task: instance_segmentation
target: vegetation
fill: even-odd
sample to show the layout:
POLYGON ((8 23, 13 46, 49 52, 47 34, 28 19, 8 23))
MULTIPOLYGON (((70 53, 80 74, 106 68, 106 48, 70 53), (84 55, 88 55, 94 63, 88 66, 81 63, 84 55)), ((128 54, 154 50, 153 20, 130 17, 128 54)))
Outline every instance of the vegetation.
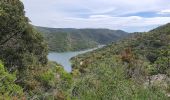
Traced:
POLYGON ((128 38, 115 43, 109 45, 101 49, 72 58, 73 66, 74 71, 72 73, 79 71, 80 75, 77 76, 77 81, 73 88, 74 93, 72 96, 77 99, 79 98, 82 100, 96 100, 101 99, 116 100, 123 99, 127 100, 131 99, 138 100, 144 100, 148 99, 153 100, 168 100, 167 94, 169 94, 169 84, 170 56, 170 52, 169 54, 170 48, 170 24, 168 24, 157 28, 146 33, 135 33, 128 38))
POLYGON ((14 74, 10 74, 5 68, 1 61, 0 62, 0 99, 2 99, 11 100, 12 98, 13 96, 13 98, 16 97, 20 98, 24 95, 23 90, 19 85, 15 84, 16 76, 14 72, 14 74))
POLYGON ((48 42, 50 52, 51 51, 63 52, 68 51, 77 51, 90 48, 93 48, 99 45, 103 44, 105 45, 111 43, 111 42, 119 40, 127 36, 128 35, 126 32, 119 30, 100 29, 69 29, 52 28, 38 27, 34 27, 38 30, 43 33, 43 35, 46 41, 48 42))
POLYGON ((40 33, 35 30, 32 25, 29 24, 29 19, 25 16, 24 7, 21 1, 19 0, 1 0, 0 3, 0 60, 2 60, 3 64, 0 61, 0 99, 4 99, 4 98, 8 100, 15 99, 13 100, 22 99, 32 99, 50 97, 56 91, 61 90, 58 88, 58 84, 60 84, 60 76, 58 80, 57 78, 56 80, 56 74, 60 75, 59 72, 55 71, 56 67, 61 65, 49 62, 47 58, 48 50, 47 45, 40 33), (46 92, 48 93, 46 96, 46 92))
MULTIPOLYGON (((0 71, 0 99, 13 100, 26 100, 24 99, 33 100, 93 100, 144 100, 169 100, 168 96, 170 92, 170 23, 145 33, 135 33, 123 40, 118 41, 98 50, 72 58, 73 67, 73 71, 70 73, 65 72, 63 68, 59 65, 57 63, 48 61, 47 57, 48 50, 47 45, 40 33, 35 30, 32 25, 29 24, 29 20, 25 16, 23 4, 18 0, 1 0, 0 3, 0 71)), ((59 47, 63 50, 73 50, 76 48, 82 49, 83 47, 76 46, 74 49, 62 48, 63 45, 67 45, 68 41, 62 40, 65 38, 78 36, 79 37, 76 41, 83 45, 85 39, 88 38, 94 42, 89 42, 87 43, 102 44, 109 43, 113 40, 110 39, 112 32, 110 29, 107 35, 106 30, 79 29, 81 30, 69 29, 59 29, 62 30, 61 34, 56 35, 62 43, 59 47), (75 34, 71 35, 70 30, 75 34), (106 32, 105 36, 101 35, 106 32), (77 33, 73 31, 80 31, 77 33)), ((55 30, 51 29, 49 33, 46 29, 47 34, 57 34, 55 30)), ((121 35, 116 37, 123 36, 119 30, 121 35)), ((69 38, 70 40, 75 38, 69 38)), ((55 41, 54 43, 60 43, 55 41)))

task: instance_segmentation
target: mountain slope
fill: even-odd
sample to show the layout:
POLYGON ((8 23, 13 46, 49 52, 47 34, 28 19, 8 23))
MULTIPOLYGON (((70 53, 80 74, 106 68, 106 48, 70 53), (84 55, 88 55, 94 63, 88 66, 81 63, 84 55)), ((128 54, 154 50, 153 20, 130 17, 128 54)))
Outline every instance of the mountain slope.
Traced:
POLYGON ((52 62, 49 62, 47 58, 48 51, 47 49, 47 45, 42 36, 41 33, 37 32, 29 22, 28 18, 25 15, 24 7, 23 3, 19 0, 0 0, 0 100, 19 100, 44 99, 48 98, 48 100, 53 100, 51 95, 55 95, 55 99, 61 98, 61 95, 66 95, 66 89, 69 88, 72 79, 70 74, 65 72, 64 69, 57 64, 52 62), (61 76, 56 78, 56 75, 61 76), (62 86, 60 85, 66 83, 62 86))
POLYGON ((84 49, 96 47, 98 45, 103 44, 107 44, 125 37, 128 35, 126 32, 119 30, 100 29, 78 29, 64 28, 66 29, 58 28, 51 28, 39 27, 35 27, 41 32, 42 32, 45 39, 48 42, 49 48, 52 51, 56 51, 60 52, 65 51, 73 51, 82 50, 84 49))
POLYGON ((73 91, 78 94, 74 97, 79 97, 81 100, 106 99, 110 100, 113 99, 122 99, 144 100, 149 98, 152 100, 169 100, 166 96, 169 92, 170 86, 169 82, 170 70, 170 24, 165 25, 157 28, 146 33, 138 33, 134 34, 129 38, 109 45, 105 47, 95 51, 81 55, 72 59, 73 67, 73 76, 75 73, 79 73, 78 75, 76 74, 75 77, 78 77, 75 86, 76 90, 73 91))

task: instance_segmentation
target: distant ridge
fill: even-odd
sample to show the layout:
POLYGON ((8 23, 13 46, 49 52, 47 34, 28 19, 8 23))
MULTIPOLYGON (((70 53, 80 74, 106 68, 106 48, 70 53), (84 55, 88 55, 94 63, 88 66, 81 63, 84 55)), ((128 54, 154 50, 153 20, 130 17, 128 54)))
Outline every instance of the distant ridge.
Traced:
POLYGON ((117 30, 103 29, 95 29, 87 28, 83 29, 67 28, 52 28, 36 26, 35 27, 38 31, 42 32, 43 35, 46 41, 48 42, 50 52, 51 51, 63 52, 66 51, 77 51, 90 48, 96 47, 97 45, 104 44, 108 44, 115 41, 119 40, 129 35, 128 34, 128 33, 121 30, 117 30))

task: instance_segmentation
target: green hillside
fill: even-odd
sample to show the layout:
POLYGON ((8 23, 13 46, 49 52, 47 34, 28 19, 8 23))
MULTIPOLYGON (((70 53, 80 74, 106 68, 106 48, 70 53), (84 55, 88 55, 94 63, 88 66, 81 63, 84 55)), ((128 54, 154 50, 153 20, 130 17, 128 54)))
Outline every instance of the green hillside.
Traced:
MULTIPOLYGON (((69 74, 57 63, 48 61, 47 57, 48 51, 47 43, 45 41, 41 33, 35 30, 34 26, 29 24, 29 19, 25 15, 23 3, 19 0, 1 0, 0 3, 0 100, 169 100, 170 98, 170 24, 164 25, 145 33, 135 33, 119 41, 110 44, 100 49, 75 57, 71 59, 72 63, 73 71, 69 74)), ((91 44, 107 44, 114 40, 117 40, 127 35, 127 34, 121 31, 117 31, 113 36, 112 30, 102 29, 50 29, 41 28, 43 32, 45 31, 44 35, 47 35, 46 39, 53 39, 54 35, 50 34, 56 34, 58 41, 54 41, 62 48, 60 51, 80 49, 84 49, 84 42, 91 44), (75 41, 81 45, 78 44, 73 48, 75 41), (63 45, 68 46, 63 49, 63 45), (63 39, 65 38, 69 39, 66 41, 63 39), (88 38, 90 42, 87 42, 88 38)))
POLYGON ((24 6, 20 0, 1 0, 0 3, 0 100, 37 100, 45 99, 60 98, 67 93, 62 92, 67 90, 63 90, 69 88, 72 78, 71 78, 70 74, 65 72, 63 68, 59 65, 53 62, 49 62, 47 58, 48 51, 47 44, 44 40, 40 33, 35 30, 32 25, 29 24, 29 19, 25 15, 24 6))
POLYGON ((51 28, 39 27, 35 27, 41 32, 42 32, 45 39, 48 43, 50 52, 51 51, 63 52, 66 51, 77 51, 85 49, 97 47, 95 46, 102 44, 108 44, 114 41, 120 40, 128 35, 126 32, 119 30, 100 29, 81 29, 61 28, 51 28))
POLYGON ((107 100, 121 100, 119 99, 128 100, 168 100, 167 96, 170 92, 170 81, 169 83, 170 75, 170 23, 145 33, 134 33, 131 37, 121 41, 109 45, 101 49, 72 58, 73 66, 74 71, 72 73, 78 77, 74 86, 74 90, 75 94, 73 97, 78 98, 82 100, 97 100, 101 99, 102 100, 107 98, 107 100), (76 75, 75 73, 80 73, 76 75))

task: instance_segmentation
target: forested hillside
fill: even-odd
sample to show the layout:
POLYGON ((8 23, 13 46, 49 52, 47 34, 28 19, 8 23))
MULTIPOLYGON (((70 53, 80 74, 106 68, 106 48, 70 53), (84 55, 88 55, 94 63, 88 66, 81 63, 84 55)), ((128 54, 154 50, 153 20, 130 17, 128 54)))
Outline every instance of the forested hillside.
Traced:
POLYGON ((81 55, 72 59, 73 65, 73 69, 74 69, 73 73, 79 73, 78 76, 74 91, 75 93, 74 97, 83 100, 97 100, 101 99, 114 100, 118 100, 122 99, 127 100, 168 100, 168 96, 170 92, 170 62, 170 23, 145 33, 137 33, 133 34, 130 38, 114 43, 103 48, 83 55, 81 55))
POLYGON ((50 28, 40 27, 36 27, 36 29, 43 33, 43 35, 46 41, 48 42, 50 52, 51 51, 55 51, 59 52, 68 51, 77 51, 85 49, 97 47, 97 45, 105 45, 110 43, 121 39, 127 36, 128 34, 129 33, 120 30, 116 30, 102 29, 81 29, 61 28, 50 28))
MULTIPOLYGON (((51 97, 56 98, 60 97, 60 95, 58 96, 59 93, 63 95, 65 93, 61 93, 63 88, 65 87, 64 85, 59 88, 57 88, 61 86, 58 86, 64 82, 67 83, 67 80, 71 80, 71 78, 66 78, 69 74, 64 71, 60 66, 60 65, 50 62, 48 62, 47 55, 48 50, 47 49, 47 44, 45 43, 43 38, 40 33, 35 30, 32 25, 29 24, 29 19, 25 16, 24 7, 21 1, 19 0, 1 0, 0 3, 0 99, 3 100, 12 100, 41 99, 47 97, 48 99, 53 98, 51 97), (60 78, 64 78, 66 80, 60 80, 60 78), (60 75, 60 77, 56 78, 57 75, 60 75)), ((70 85, 69 84, 65 86, 68 87, 70 85)))
MULTIPOLYGON (((110 44, 100 49, 75 57, 71 59, 73 71, 70 73, 65 72, 63 68, 57 63, 48 61, 47 57, 48 51, 48 47, 41 33, 34 29, 36 28, 29 24, 29 19, 25 15, 23 3, 19 0, 1 0, 0 3, 0 100, 169 100, 170 98, 170 24, 164 25, 145 33, 135 33, 126 38, 110 44)), ((42 28, 45 36, 45 34, 50 34, 48 38, 57 36, 58 41, 53 41, 61 46, 68 44, 62 39, 67 38, 71 41, 76 40, 73 42, 83 45, 84 39, 90 38, 88 43, 96 45, 97 44, 106 44, 123 37, 127 35, 125 32, 120 31, 116 31, 116 33, 111 33, 114 31, 102 29, 93 30, 95 29, 82 29, 78 30, 72 29, 58 29, 57 33, 55 29, 46 29, 42 28), (68 38, 69 35, 74 38, 68 38), (54 36, 50 35, 55 34, 54 36)), ((76 48, 71 48, 72 44, 69 44, 70 48, 65 48, 57 51, 73 50, 77 50, 77 47, 83 49, 83 47, 76 46, 76 48)), ((48 42, 49 46, 52 43, 48 42)), ((50 50, 56 50, 55 48, 50 50)))

